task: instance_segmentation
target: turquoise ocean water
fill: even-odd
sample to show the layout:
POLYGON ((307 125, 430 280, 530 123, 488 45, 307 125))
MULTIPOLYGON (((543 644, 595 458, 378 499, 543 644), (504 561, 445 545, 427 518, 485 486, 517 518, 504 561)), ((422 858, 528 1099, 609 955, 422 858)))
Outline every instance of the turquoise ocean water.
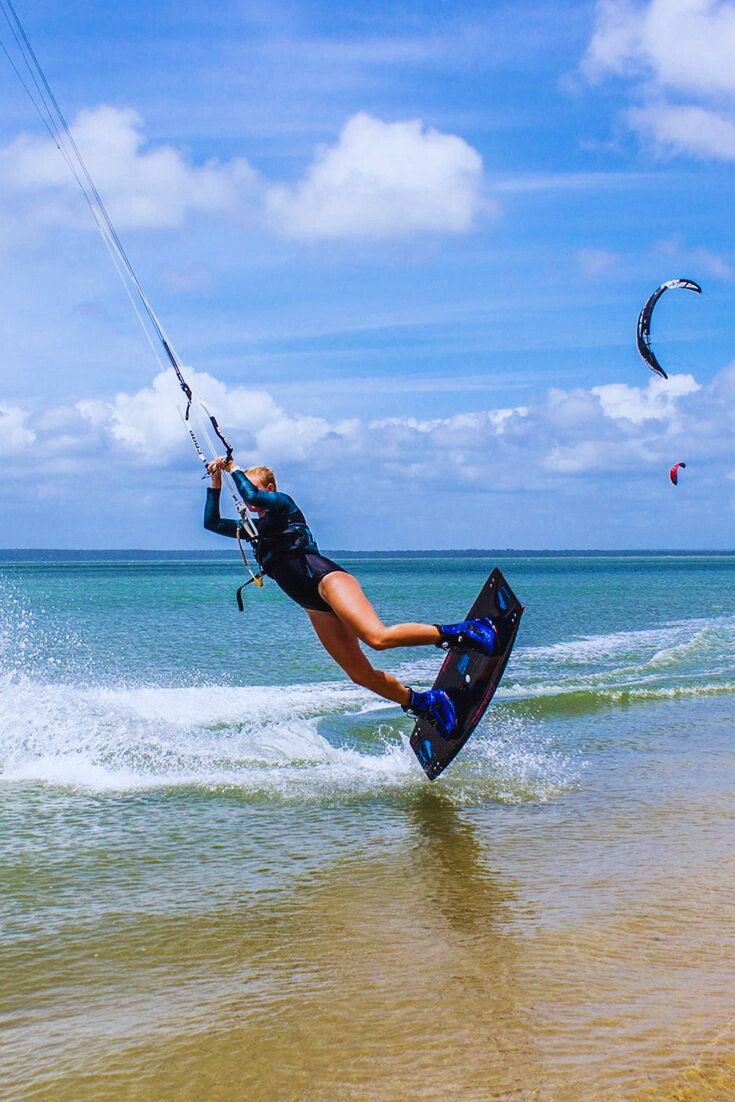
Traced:
MULTIPOLYGON (((314 639, 307 619, 272 585, 248 595, 245 616, 234 605, 241 574, 235 558, 14 555, 0 559, 0 943, 4 970, 0 1007, 9 1095, 58 1098, 101 1097, 415 1097, 432 1062, 412 1030, 424 1029, 438 990, 467 1049, 452 1079, 441 1060, 436 1096, 483 1097, 488 1084, 521 1097, 621 1097, 677 1073, 731 1023, 732 958, 723 966, 732 841, 733 731, 735 727, 735 558, 727 556, 518 556, 341 558, 359 577, 385 620, 453 620, 466 610, 493 564, 499 564, 527 608, 514 654, 492 709, 459 759, 434 787, 427 783, 406 743, 411 724, 401 712, 348 684, 314 639), (368 1072, 371 1030, 380 1039, 381 1063, 368 1072), (414 921, 426 943, 397 950, 414 921), (227 1094, 234 1075, 243 1092, 227 1094)), ((442 658, 435 649, 380 654, 377 659, 413 686, 429 686, 442 658)))

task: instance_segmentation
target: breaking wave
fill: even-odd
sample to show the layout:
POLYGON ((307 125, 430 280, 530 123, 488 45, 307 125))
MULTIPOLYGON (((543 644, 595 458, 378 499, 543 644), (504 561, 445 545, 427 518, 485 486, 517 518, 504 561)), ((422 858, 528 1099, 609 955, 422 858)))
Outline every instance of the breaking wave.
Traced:
MULTIPOLYGON (((496 697, 495 709, 511 714, 551 715, 578 714, 638 702, 735 694, 735 617, 721 617, 714 620, 693 619, 642 630, 591 635, 543 646, 517 646, 501 687, 496 697)), ((401 668, 404 678, 431 678, 433 666, 429 658, 401 668)))

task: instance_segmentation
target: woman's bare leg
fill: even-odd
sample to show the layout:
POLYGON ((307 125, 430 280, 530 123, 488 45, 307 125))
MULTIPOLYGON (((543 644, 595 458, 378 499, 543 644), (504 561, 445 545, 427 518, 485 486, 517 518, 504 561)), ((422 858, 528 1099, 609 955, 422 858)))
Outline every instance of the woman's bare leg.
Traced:
POLYGON ((382 622, 354 576, 345 572, 334 572, 324 577, 319 586, 319 593, 343 624, 347 626, 353 634, 373 649, 380 650, 408 646, 437 644, 441 634, 434 625, 418 623, 404 623, 388 627, 382 622))
POLYGON ((389 700, 404 706, 409 703, 410 690, 390 674, 375 669, 360 648, 358 638, 342 620, 332 613, 307 610, 312 624, 324 648, 354 682, 389 700))

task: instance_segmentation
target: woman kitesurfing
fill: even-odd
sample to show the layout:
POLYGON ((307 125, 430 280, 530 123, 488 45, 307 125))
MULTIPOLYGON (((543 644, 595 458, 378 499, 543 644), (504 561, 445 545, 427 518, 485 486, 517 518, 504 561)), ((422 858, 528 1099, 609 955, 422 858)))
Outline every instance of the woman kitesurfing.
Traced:
POLYGON ((354 576, 321 553, 301 510, 288 494, 278 491, 273 470, 261 465, 242 471, 227 454, 208 464, 211 480, 205 504, 204 528, 221 535, 237 539, 240 528, 239 522, 220 516, 220 501, 223 470, 230 476, 242 501, 256 517, 255 553, 261 570, 306 612, 322 645, 353 682, 399 705, 411 715, 428 720, 446 739, 451 737, 457 725, 454 703, 448 693, 442 690, 415 691, 385 671, 375 669, 361 649, 360 642, 378 651, 400 647, 434 645, 446 650, 472 650, 488 656, 496 651, 497 637, 491 619, 484 618, 447 625, 408 623, 385 626, 354 576))
POLYGON ((261 574, 269 576, 306 611, 323 646, 354 682, 367 688, 434 726, 446 738, 459 735, 455 703, 445 690, 414 691, 389 674, 374 668, 360 649, 361 642, 377 650, 408 646, 435 645, 447 650, 474 651, 487 656, 496 653, 498 638, 490 618, 470 619, 446 626, 412 623, 384 626, 355 577, 321 554, 302 512, 290 496, 277 490, 275 477, 268 467, 254 467, 244 472, 233 463, 233 450, 214 415, 200 401, 185 376, 183 365, 148 299, 14 7, 11 0, 0 0, 0 7, 11 33, 11 41, 0 45, 81 190, 161 369, 172 368, 186 401, 181 415, 199 459, 206 465, 213 484, 208 491, 204 524, 209 530, 237 539, 251 580, 262 584, 261 574), (223 475, 227 477, 239 518, 238 522, 220 516, 220 497, 223 475), (251 543, 261 571, 256 574, 250 569, 241 540, 251 543), (214 460, 213 436, 227 453, 214 460), (13 42, 19 54, 17 63, 11 53, 13 42))

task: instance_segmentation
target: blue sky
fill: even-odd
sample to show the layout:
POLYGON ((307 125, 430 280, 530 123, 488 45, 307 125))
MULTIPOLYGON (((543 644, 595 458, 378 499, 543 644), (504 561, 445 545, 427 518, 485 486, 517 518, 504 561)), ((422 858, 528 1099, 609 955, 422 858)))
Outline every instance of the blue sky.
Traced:
MULTIPOLYGON (((730 209, 735 157, 735 4, 692 0, 654 0, 648 3, 556 4, 376 4, 361 12, 319 3, 64 5, 19 2, 18 10, 158 314, 204 395, 228 427, 242 463, 269 462, 305 510, 323 546, 359 548, 508 547, 732 547, 735 543, 735 247, 730 209), (657 284, 676 275, 699 280, 703 297, 673 291, 657 307, 654 338, 670 384, 655 379, 636 354, 633 335, 639 306, 657 284), (681 458, 688 462, 678 488, 669 486, 666 471, 681 458)), ((8 547, 208 547, 217 542, 201 530, 202 483, 176 412, 176 395, 149 352, 79 194, 7 64, 0 66, 0 262, 3 347, 0 363, 0 543, 8 547)))

